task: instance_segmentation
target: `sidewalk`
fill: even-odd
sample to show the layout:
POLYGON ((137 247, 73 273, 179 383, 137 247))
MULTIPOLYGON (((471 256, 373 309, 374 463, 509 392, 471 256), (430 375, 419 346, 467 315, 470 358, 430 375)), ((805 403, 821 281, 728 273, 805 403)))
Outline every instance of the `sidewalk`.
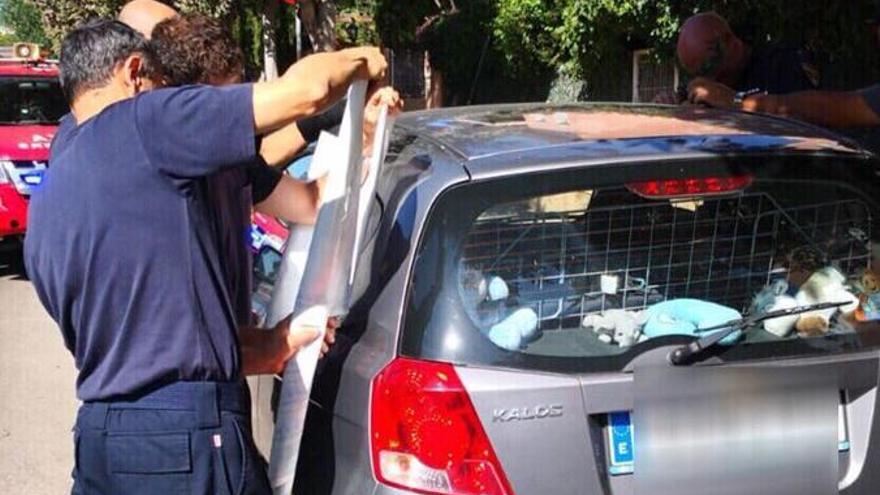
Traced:
POLYGON ((69 493, 72 464, 72 436, 70 432, 77 406, 74 393, 75 373, 72 357, 64 347, 58 329, 43 310, 30 283, 23 278, 20 268, 10 265, 11 256, 0 253, 0 493, 13 495, 50 494, 69 493))

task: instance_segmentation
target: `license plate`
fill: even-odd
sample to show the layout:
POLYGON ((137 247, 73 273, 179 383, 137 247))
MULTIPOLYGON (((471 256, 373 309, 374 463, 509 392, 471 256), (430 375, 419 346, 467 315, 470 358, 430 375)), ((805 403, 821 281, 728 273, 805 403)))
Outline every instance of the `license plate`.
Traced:
MULTIPOLYGON (((634 451, 635 447, 634 432, 630 412, 615 412, 607 415, 608 425, 606 429, 609 456, 609 473, 614 476, 629 474, 634 472, 634 451)), ((845 407, 842 403, 839 407, 838 438, 838 451, 843 452, 848 451, 850 447, 848 428, 846 417, 845 407)))
POLYGON ((43 178, 43 171, 35 171, 21 174, 20 177, 22 181, 29 186, 33 186, 33 187, 41 185, 43 178))

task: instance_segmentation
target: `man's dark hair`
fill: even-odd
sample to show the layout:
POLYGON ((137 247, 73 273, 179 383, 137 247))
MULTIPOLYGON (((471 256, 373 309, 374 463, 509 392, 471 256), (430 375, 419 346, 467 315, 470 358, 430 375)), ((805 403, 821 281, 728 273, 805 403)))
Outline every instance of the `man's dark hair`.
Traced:
POLYGON ((166 86, 175 86, 195 84, 215 84, 235 76, 243 77, 244 67, 243 54, 229 32, 218 21, 200 14, 188 14, 164 20, 155 27, 151 36, 152 45, 163 71, 166 86))
POLYGON ((116 20, 97 20, 88 22, 69 33, 63 40, 60 57, 60 81, 65 96, 70 104, 82 92, 104 86, 110 81, 116 68, 132 55, 139 54, 144 58, 140 74, 150 78, 155 67, 151 49, 144 37, 130 27, 116 20))

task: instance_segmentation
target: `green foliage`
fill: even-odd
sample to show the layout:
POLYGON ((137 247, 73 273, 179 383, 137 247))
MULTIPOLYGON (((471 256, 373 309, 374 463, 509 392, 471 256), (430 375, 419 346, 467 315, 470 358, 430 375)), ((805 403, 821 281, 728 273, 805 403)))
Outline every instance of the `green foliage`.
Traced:
POLYGON ((414 0, 410 1, 388 0, 375 0, 374 11, 374 16, 379 34, 383 43, 390 48, 413 48, 420 45, 423 41, 417 34, 420 28, 430 17, 440 15, 435 3, 430 0, 414 0))
MULTIPOLYGON (((177 0, 175 3, 176 8, 182 12, 199 12, 217 18, 225 18, 233 14, 233 0, 177 0)), ((242 2, 244 3, 253 3, 255 2, 242 2)))
POLYGON ((492 25, 495 45, 515 72, 526 74, 538 64, 555 65, 560 56, 558 31, 563 19, 561 8, 564 2, 560 0, 503 0, 498 2, 498 11, 492 25))
POLYGON ((43 46, 48 46, 51 44, 43 29, 41 15, 35 6, 26 0, 6 0, 0 8, 0 23, 12 30, 12 34, 4 38, 1 42, 7 44, 20 41, 37 43, 43 46))
POLYGON ((351 0, 338 3, 338 15, 335 25, 336 37, 341 46, 353 46, 376 45, 380 44, 380 38, 374 17, 376 5, 373 0, 351 0))
POLYGON ((870 35, 863 25, 871 3, 842 0, 534 0, 496 0, 498 14, 492 23, 495 43, 511 66, 521 73, 532 71, 536 64, 588 79, 606 71, 610 64, 619 62, 630 48, 653 48, 658 58, 674 57, 674 45, 681 23, 693 13, 714 10, 727 18, 735 31, 748 42, 755 44, 780 41, 807 46, 839 63, 860 65, 857 59, 871 58, 873 53, 870 35))
POLYGON ((72 28, 92 18, 103 17, 114 17, 126 0, 25 0, 34 5, 42 15, 43 26, 48 37, 51 41, 52 48, 57 52, 64 35, 72 28))

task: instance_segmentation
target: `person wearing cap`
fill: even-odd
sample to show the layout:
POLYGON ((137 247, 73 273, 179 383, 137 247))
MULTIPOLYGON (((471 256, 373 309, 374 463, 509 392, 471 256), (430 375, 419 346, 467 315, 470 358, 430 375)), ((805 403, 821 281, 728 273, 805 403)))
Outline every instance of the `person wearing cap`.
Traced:
POLYGON ((774 43, 762 46, 750 46, 735 34, 725 19, 716 13, 708 12, 695 15, 685 21, 680 31, 677 44, 677 54, 680 65, 692 79, 688 86, 688 100, 694 102, 699 97, 699 102, 717 106, 754 94, 783 94, 821 88, 821 74, 808 51, 783 43, 774 43))

